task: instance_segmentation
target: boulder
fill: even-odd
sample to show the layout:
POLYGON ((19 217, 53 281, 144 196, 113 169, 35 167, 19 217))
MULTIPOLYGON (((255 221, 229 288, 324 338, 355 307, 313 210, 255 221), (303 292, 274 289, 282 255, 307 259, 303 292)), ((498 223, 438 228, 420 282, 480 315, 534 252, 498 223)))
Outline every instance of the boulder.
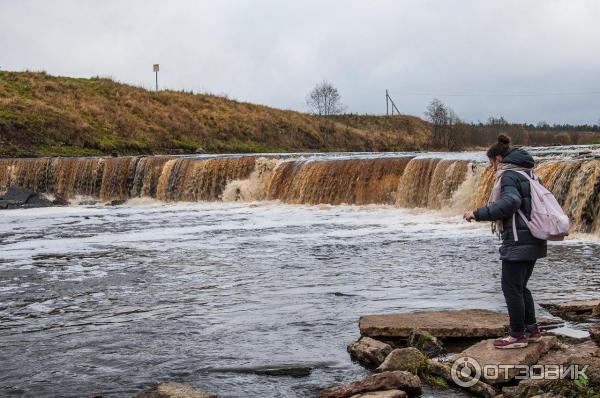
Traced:
POLYGON ((215 396, 194 388, 186 384, 170 382, 160 384, 142 392, 137 395, 136 398, 217 398, 215 396))
MULTIPOLYGON (((447 381, 448 383, 455 384, 455 382, 452 376, 451 366, 447 363, 441 362, 434 360, 429 360, 428 365, 428 372, 429 374, 441 377, 447 381)), ((473 385, 469 387, 462 387, 465 389, 478 396, 486 398, 491 398, 497 396, 497 391, 493 387, 486 383, 480 380, 473 385)))
POLYGON ((489 384, 494 384, 503 383, 511 380, 523 370, 516 367, 519 365, 535 365, 541 357, 556 345, 557 339, 553 336, 545 336, 537 343, 531 343, 527 347, 519 349, 496 349, 493 344, 495 339, 485 340, 475 344, 453 357, 453 362, 468 357, 476 361, 482 369, 487 365, 503 365, 505 367, 495 368, 499 370, 495 373, 482 375, 489 384))
POLYGON ((351 383, 329 388, 322 390, 317 394, 317 398, 347 398, 359 394, 383 390, 401 390, 413 396, 421 393, 421 383, 418 377, 409 372, 403 371, 394 371, 379 373, 351 383))
POLYGON ((0 209, 30 208, 41 207, 47 207, 53 205, 52 201, 51 201, 44 196, 33 191, 18 187, 12 186, 8 188, 5 194, 0 200, 0 209))
POLYGON ((600 299, 595 299, 591 300, 575 300, 556 303, 541 303, 540 305, 554 315, 567 320, 579 322, 585 321, 593 316, 600 316, 600 299))
POLYGON ((347 350, 350 354, 352 359, 369 368, 379 366, 385 359, 392 350, 391 346, 385 343, 369 337, 363 337, 357 341, 350 344, 347 348, 347 350))
POLYGON ((18 202, 22 203, 26 203, 36 192, 26 189, 14 186, 10 186, 7 190, 2 199, 5 200, 18 202))
POLYGON ((405 392, 400 390, 395 389, 393 390, 379 391, 353 395, 351 398, 405 398, 409 396, 405 392))
MULTIPOLYGON (((463 310, 431 311, 380 315, 369 315, 361 316, 359 322, 361 336, 378 337, 398 337, 407 338, 417 329, 424 331, 438 338, 491 338, 504 334, 505 326, 509 322, 506 314, 494 311, 479 309, 467 309, 463 310)), ((560 323, 548 318, 541 318, 537 320, 542 325, 550 325, 560 323)))
POLYGON ((416 348, 425 354, 427 357, 432 358, 436 357, 444 353, 444 348, 442 344, 436 337, 425 331, 418 329, 414 329, 411 333, 408 339, 408 345, 416 348))
POLYGON ((408 371, 414 374, 417 374, 421 371, 426 369, 428 365, 428 359, 424 354, 414 347, 409 347, 405 348, 394 349, 385 359, 381 365, 374 371, 378 372, 395 371, 397 370, 408 371))

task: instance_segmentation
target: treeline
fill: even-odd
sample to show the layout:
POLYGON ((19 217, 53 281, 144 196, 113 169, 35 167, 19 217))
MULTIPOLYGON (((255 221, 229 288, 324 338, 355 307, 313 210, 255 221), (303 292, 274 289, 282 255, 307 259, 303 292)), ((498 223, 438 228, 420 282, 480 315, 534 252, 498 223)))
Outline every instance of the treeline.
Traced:
POLYGON ((600 125, 550 125, 542 121, 536 125, 524 123, 520 124, 507 122, 502 116, 488 118, 487 122, 472 123, 461 120, 452 109, 435 98, 427 108, 425 115, 432 125, 432 130, 430 144, 433 149, 458 150, 477 147, 485 147, 495 142, 498 134, 502 133, 510 136, 515 145, 536 146, 569 145, 600 144, 600 125))

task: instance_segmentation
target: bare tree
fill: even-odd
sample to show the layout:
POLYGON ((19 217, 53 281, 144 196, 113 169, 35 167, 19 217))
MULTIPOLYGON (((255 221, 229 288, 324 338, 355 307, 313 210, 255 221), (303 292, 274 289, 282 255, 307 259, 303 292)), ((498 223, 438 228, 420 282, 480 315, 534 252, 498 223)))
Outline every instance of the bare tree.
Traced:
POLYGON ((341 102, 341 96, 336 88, 331 83, 324 81, 315 86, 315 87, 309 94, 306 100, 308 106, 312 109, 314 113, 320 116, 326 116, 338 114, 344 111, 345 107, 341 102))
POLYGON ((425 115, 429 121, 433 124, 432 135, 432 141, 431 143, 433 147, 440 147, 444 146, 444 136, 446 135, 446 131, 450 122, 450 114, 449 110, 439 99, 434 98, 428 106, 425 115))

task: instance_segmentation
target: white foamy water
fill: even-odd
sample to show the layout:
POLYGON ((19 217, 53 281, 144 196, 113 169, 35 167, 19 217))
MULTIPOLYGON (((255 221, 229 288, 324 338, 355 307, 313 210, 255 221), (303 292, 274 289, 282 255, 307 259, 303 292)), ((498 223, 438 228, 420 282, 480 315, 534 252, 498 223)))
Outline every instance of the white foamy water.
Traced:
MULTIPOLYGON (((361 314, 449 308, 486 308, 503 310, 497 249, 499 243, 486 224, 467 224, 455 213, 400 209, 389 206, 299 206, 268 202, 242 203, 212 202, 166 204, 139 198, 123 206, 65 207, 0 212, 0 396, 129 396, 156 382, 171 380, 183 381, 225 397, 309 397, 322 387, 355 380, 367 373, 351 361, 344 347, 358 337, 358 318, 361 314), (252 370, 266 366, 313 367, 311 376, 298 378, 252 374, 252 370)), ((550 257, 539 261, 530 285, 538 301, 595 297, 600 286, 600 245, 594 242, 573 240, 549 246, 550 257)), ((456 396, 455 392, 426 391, 424 396, 456 396)))

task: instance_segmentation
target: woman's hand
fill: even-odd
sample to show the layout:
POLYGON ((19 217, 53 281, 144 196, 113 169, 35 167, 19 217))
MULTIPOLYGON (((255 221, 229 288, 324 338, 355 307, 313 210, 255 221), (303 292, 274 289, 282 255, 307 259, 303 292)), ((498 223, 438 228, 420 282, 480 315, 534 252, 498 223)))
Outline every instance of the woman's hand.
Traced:
POLYGON ((474 212, 471 211, 469 212, 464 213, 463 218, 465 221, 470 222, 476 219, 475 218, 474 212))

